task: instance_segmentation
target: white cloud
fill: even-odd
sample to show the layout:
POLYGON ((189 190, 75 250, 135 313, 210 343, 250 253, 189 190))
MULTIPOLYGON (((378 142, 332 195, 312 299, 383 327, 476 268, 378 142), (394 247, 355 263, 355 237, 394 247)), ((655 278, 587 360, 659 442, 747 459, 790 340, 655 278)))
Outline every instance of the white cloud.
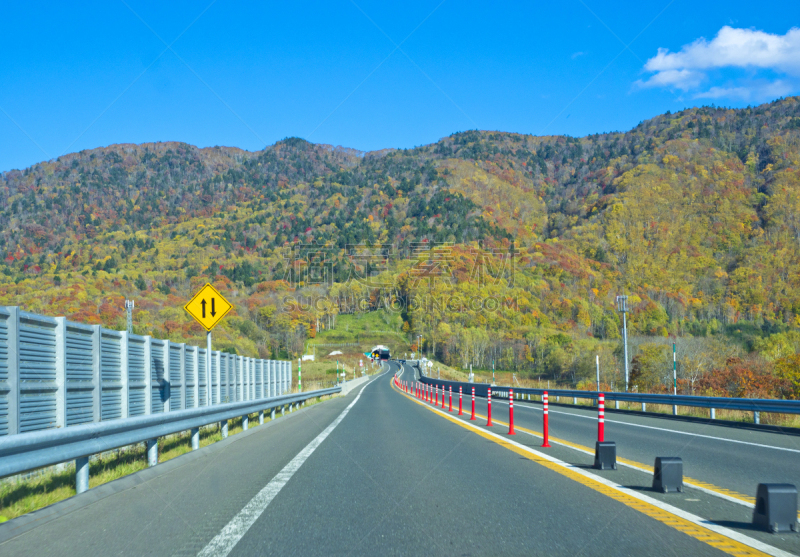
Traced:
MULTIPOLYGON (((677 53, 660 47, 657 54, 645 63, 644 70, 653 74, 649 79, 635 83, 641 87, 662 87, 675 88, 685 91, 696 89, 709 77, 709 72, 723 69, 766 70, 796 78, 800 77, 800 28, 793 27, 784 36, 751 29, 738 29, 725 25, 711 41, 701 38, 685 46, 677 53)), ((782 97, 794 89, 788 81, 778 79, 770 83, 738 84, 727 87, 715 86, 694 96, 701 98, 711 98, 730 97, 746 99, 768 95, 771 91, 782 97)))
POLYGON ((643 87, 674 87, 684 91, 698 87, 705 77, 705 73, 684 69, 671 69, 659 72, 646 81, 637 80, 636 85, 643 87))
POLYGON ((717 99, 721 98, 738 99, 743 101, 756 100, 772 99, 789 95, 793 90, 792 85, 783 80, 777 80, 772 82, 753 84, 748 86, 728 87, 721 87, 715 86, 706 91, 695 94, 694 98, 702 98, 717 99))
POLYGON ((573 53, 571 56, 572 59, 576 59, 576 58, 585 54, 584 52, 580 51, 573 53))

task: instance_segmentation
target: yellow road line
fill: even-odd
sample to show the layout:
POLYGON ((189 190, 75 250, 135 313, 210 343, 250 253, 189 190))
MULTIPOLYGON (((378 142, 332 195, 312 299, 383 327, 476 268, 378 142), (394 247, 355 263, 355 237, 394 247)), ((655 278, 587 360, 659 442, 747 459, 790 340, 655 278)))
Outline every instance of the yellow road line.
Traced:
MULTIPOLYGON (((696 488, 700 490, 733 502, 746 505, 751 508, 755 508, 755 498, 738 492, 717 486, 713 484, 688 477, 684 477, 683 481, 685 485, 696 488)), ((549 441, 566 446, 594 456, 594 449, 551 436, 549 436, 549 441)), ((645 464, 617 456, 617 462, 642 471, 648 473, 653 473, 653 468, 645 464)), ((515 429, 537 437, 542 438, 542 434, 526 428, 515 425, 515 429)), ((507 423, 493 418, 493 422, 502 425, 508 425, 507 423)), ((481 415, 476 412, 476 417, 487 420, 486 416, 481 415)), ((798 517, 800 520, 800 511, 798 511, 798 517)))
POLYGON ((503 438, 431 406, 396 388, 392 379, 392 387, 398 392, 418 404, 454 423, 469 430, 551 470, 582 484, 687 535, 731 555, 779 555, 785 553, 752 539, 753 545, 760 545, 773 550, 767 553, 713 530, 695 523, 650 502, 631 495, 612 485, 604 483, 601 478, 570 468, 564 463, 543 455, 537 451, 503 438))

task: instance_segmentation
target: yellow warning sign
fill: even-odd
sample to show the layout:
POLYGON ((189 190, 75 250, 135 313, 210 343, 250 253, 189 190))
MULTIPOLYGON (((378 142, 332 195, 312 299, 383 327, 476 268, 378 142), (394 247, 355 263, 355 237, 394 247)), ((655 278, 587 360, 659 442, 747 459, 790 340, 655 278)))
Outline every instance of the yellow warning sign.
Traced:
POLYGON ((183 308, 202 325, 207 331, 211 331, 233 307, 210 283, 206 283, 183 308))

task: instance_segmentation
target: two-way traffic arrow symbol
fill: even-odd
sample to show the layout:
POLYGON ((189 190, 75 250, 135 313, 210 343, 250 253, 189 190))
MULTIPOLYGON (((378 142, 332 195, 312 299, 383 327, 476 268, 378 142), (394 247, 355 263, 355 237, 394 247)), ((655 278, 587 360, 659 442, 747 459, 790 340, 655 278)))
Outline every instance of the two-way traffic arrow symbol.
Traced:
POLYGON ((211 298, 211 311, 210 313, 212 317, 216 315, 215 306, 215 298, 211 298))
POLYGON ((206 300, 204 299, 201 300, 202 312, 202 318, 206 318, 206 300))

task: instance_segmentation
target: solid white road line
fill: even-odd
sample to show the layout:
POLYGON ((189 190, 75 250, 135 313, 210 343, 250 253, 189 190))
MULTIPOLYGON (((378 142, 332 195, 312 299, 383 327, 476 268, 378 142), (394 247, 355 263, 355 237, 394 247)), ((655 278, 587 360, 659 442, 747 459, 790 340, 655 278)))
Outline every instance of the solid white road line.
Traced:
POLYGON ((363 391, 372 381, 364 385, 356 397, 335 420, 282 469, 208 544, 205 548, 198 553, 198 557, 226 557, 260 516, 275 497, 288 482, 295 473, 315 450, 339 424, 358 401, 363 391))
MULTIPOLYGON (((800 453, 800 450, 796 449, 775 446, 718 437, 670 429, 631 423, 622 421, 611 420, 606 416, 605 423, 611 423, 672 433, 727 442, 789 452, 800 453)), ((554 410, 551 407, 549 411, 552 414, 562 414, 584 419, 597 420, 597 416, 586 416, 574 413, 554 410)), ((541 408, 535 406, 524 404, 518 404, 515 408, 523 408, 541 412, 541 408)), ((508 405, 508 403, 502 399, 493 399, 493 403, 497 402, 508 405)), ((517 401, 526 403, 529 401, 517 401)))

